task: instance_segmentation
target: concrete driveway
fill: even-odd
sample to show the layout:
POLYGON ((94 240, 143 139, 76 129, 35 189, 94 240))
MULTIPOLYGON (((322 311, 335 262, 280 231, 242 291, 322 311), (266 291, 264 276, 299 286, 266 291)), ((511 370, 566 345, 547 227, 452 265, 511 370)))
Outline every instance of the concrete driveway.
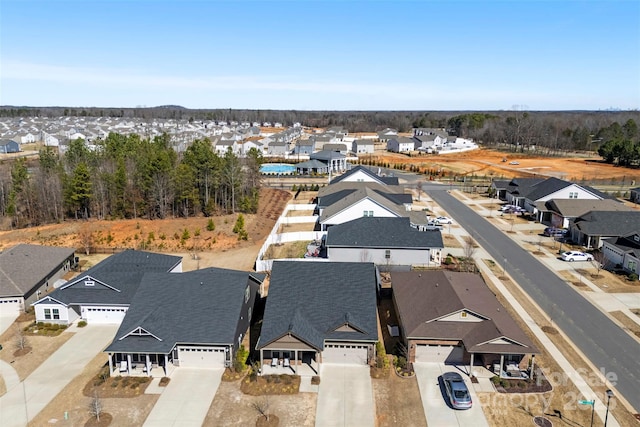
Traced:
POLYGON ((117 330, 118 325, 92 325, 84 328, 72 327, 76 333, 22 382, 9 389, 5 395, 0 398, 0 425, 4 427, 19 426, 25 426, 32 419, 75 377, 83 370, 87 363, 106 347, 113 338, 117 330))
POLYGON ((188 427, 201 427, 219 386, 224 369, 177 368, 171 375, 171 380, 159 398, 144 424, 145 427, 169 427, 173 426, 188 427))
POLYGON ((416 362, 414 367, 428 426, 450 427, 467 426, 484 427, 489 425, 483 412, 478 398, 466 374, 459 371, 453 366, 445 365, 442 363, 432 363, 416 362), (455 410, 449 407, 445 399, 444 390, 438 380, 438 378, 442 373, 451 371, 459 372, 465 380, 473 401, 473 407, 468 410, 455 410))
POLYGON ((17 318, 20 313, 12 311, 4 310, 0 309, 0 335, 2 335, 14 322, 17 318))
POLYGON ((316 427, 341 426, 374 426, 375 407, 373 401, 373 394, 369 367, 357 365, 323 364, 320 372, 321 382, 319 387, 316 414, 316 427))

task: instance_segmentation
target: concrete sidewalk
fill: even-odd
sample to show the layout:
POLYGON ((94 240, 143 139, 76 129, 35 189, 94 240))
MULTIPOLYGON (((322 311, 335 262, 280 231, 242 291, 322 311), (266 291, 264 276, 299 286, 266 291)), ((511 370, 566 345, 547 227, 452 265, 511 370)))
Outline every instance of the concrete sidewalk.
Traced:
POLYGON ((93 325, 77 330, 73 337, 69 340, 46 360, 21 383, 8 390, 6 394, 0 398, 0 425, 4 427, 23 427, 32 419, 70 382, 83 370, 87 363, 103 350, 112 339, 117 330, 118 325, 93 325))
POLYGON ((318 395, 316 411, 316 427, 342 426, 347 427, 374 427, 375 408, 369 367, 357 365, 322 364, 320 373, 321 379, 318 395))
POLYGON ((173 372, 171 380, 164 390, 144 423, 144 427, 169 427, 173 426, 188 427, 198 427, 202 426, 211 404, 219 387, 224 369, 209 369, 187 368, 182 367, 173 372))

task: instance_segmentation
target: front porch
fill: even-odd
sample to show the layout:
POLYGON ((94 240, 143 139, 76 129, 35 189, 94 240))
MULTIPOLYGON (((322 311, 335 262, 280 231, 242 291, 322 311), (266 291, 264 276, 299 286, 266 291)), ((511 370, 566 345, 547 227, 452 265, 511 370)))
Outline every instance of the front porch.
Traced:
POLYGON ((159 377, 170 376, 176 367, 173 359, 172 354, 121 353, 108 353, 108 359, 110 376, 130 376, 139 377, 146 376, 150 377, 153 376, 159 377))
POLYGON ((502 378, 507 379, 528 379, 535 366, 535 355, 515 354, 476 353, 470 353, 470 368, 469 373, 473 375, 474 369, 474 364, 477 360, 483 368, 502 378))
POLYGON ((260 366, 262 375, 273 374, 287 374, 305 376, 311 376, 318 375, 320 368, 319 357, 319 353, 315 351, 289 350, 260 350, 260 366))

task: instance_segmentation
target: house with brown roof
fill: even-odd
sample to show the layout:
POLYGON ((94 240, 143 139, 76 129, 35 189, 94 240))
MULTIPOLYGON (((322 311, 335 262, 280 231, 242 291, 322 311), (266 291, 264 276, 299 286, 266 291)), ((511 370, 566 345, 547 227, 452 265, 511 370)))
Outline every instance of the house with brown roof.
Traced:
POLYGON ((400 334, 405 341, 410 362, 435 362, 448 364, 481 365, 502 376, 509 376, 527 367, 531 357, 539 352, 527 336, 497 299, 478 274, 444 271, 413 271, 409 272, 391 272, 391 278, 394 302, 399 321, 400 334))

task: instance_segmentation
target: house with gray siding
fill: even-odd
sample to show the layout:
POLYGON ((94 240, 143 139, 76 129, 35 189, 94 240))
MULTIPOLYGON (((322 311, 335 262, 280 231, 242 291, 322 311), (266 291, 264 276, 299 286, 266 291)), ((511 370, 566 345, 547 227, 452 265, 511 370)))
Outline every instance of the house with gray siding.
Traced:
POLYGON ((601 247, 604 239, 623 237, 632 235, 640 231, 640 212, 634 210, 632 211, 591 211, 578 217, 570 224, 569 233, 571 240, 588 248, 592 248, 597 249, 601 247))
POLYGON ((328 228, 325 244, 327 251, 327 257, 330 261, 351 262, 372 262, 381 268, 388 268, 399 265, 404 266, 435 267, 440 265, 444 245, 440 230, 422 231, 412 227, 408 217, 362 217, 328 228))
POLYGON ((264 274, 216 268, 208 268, 200 270, 180 273, 145 273, 136 293, 113 341, 105 350, 108 355, 108 362, 111 375, 152 376, 167 376, 178 367, 205 368, 222 368, 230 366, 248 330, 253 315, 254 303, 260 287, 265 278, 264 274))
POLYGON ((331 363, 365 365, 375 358, 375 343, 378 339, 377 314, 377 291, 379 284, 379 275, 373 263, 274 261, 261 331, 257 347, 260 352, 260 367, 286 367, 294 374, 304 365, 318 373, 322 363, 331 363))
POLYGON ((20 151, 19 145, 16 141, 12 140, 0 140, 0 154, 3 154, 16 153, 20 151))
POLYGON ((603 264, 604 268, 618 267, 623 269, 630 273, 633 273, 640 276, 640 232, 636 232, 629 235, 620 237, 615 237, 602 240, 602 251, 606 260, 603 264))
POLYGON ((25 310, 31 303, 53 291, 56 282, 62 280, 63 276, 75 265, 75 250, 71 248, 45 246, 26 244, 21 244, 4 250, 0 254, 0 310, 4 313, 16 313, 25 310))

